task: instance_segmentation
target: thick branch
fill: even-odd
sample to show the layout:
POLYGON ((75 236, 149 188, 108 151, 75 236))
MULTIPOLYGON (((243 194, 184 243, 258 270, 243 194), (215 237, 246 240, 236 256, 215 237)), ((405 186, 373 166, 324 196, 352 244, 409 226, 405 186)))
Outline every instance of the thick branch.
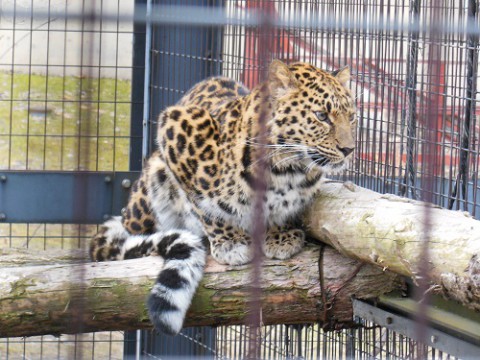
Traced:
POLYGON ((88 255, 83 250, 77 249, 68 250, 54 249, 46 251, 34 251, 30 249, 20 248, 0 248, 0 268, 7 267, 15 267, 25 265, 30 266, 37 265, 66 264, 79 263, 88 261, 89 259, 88 255))
MULTIPOLYGON (((382 195, 356 186, 350 183, 344 184, 331 182, 325 184, 321 194, 307 216, 306 221, 311 235, 331 245, 344 254, 349 257, 380 266, 393 272, 415 278, 418 261, 426 261, 419 258, 421 244, 424 231, 423 217, 426 204, 392 195, 382 195)), ((457 211, 452 211, 430 206, 432 223, 428 242, 430 271, 428 275, 433 283, 438 285, 443 294, 473 309, 480 310, 480 222, 471 218, 469 214, 457 211)))
MULTIPOLYGON (((162 260, 156 257, 105 263, 68 264, 64 262, 65 256, 56 252, 57 257, 50 260, 56 265, 44 265, 11 267, 11 259, 2 263, 0 256, 0 336, 24 336, 51 333, 78 333, 79 328, 71 324, 82 323, 81 331, 108 330, 124 330, 151 327, 145 307, 145 299, 162 264, 162 260)), ((301 323, 324 320, 325 316, 332 326, 348 326, 352 320, 351 296, 362 298, 372 298, 401 286, 397 276, 370 265, 360 266, 360 262, 346 258, 333 249, 326 247, 323 256, 324 296, 321 295, 318 264, 319 247, 310 247, 296 257, 287 261, 266 261, 263 265, 263 292, 262 319, 265 324, 282 323, 301 323), (322 298, 334 306, 326 315, 323 309, 322 298)), ((247 313, 248 288, 250 271, 248 267, 231 267, 219 265, 210 259, 206 270, 206 274, 187 317, 186 326, 201 325, 236 324, 242 323, 247 313)), ((44 262, 49 253, 38 254, 39 260, 30 254, 30 260, 37 264, 44 262)), ((74 254, 75 259, 81 258, 81 254, 74 254)))

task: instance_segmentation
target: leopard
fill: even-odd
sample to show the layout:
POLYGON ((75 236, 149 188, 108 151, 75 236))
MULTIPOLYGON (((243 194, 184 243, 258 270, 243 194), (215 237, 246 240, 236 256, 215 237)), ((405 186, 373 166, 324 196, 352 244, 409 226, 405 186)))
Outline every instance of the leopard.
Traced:
POLYGON ((250 263, 255 250, 260 250, 268 259, 288 259, 302 251, 306 237, 300 216, 312 202, 320 187, 325 174, 339 172, 348 166, 355 148, 356 114, 354 99, 348 87, 351 75, 348 66, 331 72, 298 61, 289 65, 274 59, 266 70, 265 80, 250 90, 239 82, 226 77, 214 77, 199 82, 174 105, 167 108, 159 115, 156 136, 157 148, 148 159, 139 178, 132 187, 128 203, 121 213, 105 222, 90 242, 90 255, 93 261, 122 260, 154 255, 163 257, 164 261, 147 300, 149 316, 156 330, 173 336, 180 332, 193 297, 202 278, 208 253, 219 263, 234 266, 250 263), (252 240, 252 231, 255 221, 260 221, 266 230, 260 245, 252 240), (254 211, 259 195, 261 217, 254 211))

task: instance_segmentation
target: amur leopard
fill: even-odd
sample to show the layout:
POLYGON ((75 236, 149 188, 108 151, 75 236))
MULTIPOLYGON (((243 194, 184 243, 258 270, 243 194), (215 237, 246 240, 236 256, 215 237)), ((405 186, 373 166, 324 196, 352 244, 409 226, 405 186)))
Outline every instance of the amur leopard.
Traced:
POLYGON ((354 134, 356 125, 354 101, 346 85, 350 78, 350 70, 346 68, 330 73, 305 63, 295 63, 289 66, 275 59, 269 67, 266 81, 250 91, 241 84, 228 78, 214 77, 198 83, 174 106, 168 108, 159 115, 157 141, 159 150, 151 155, 139 179, 132 188, 129 202, 121 217, 115 217, 104 223, 100 231, 92 240, 90 250, 92 259, 96 261, 127 259, 156 254, 163 257, 165 261, 148 299, 149 315, 156 329, 168 334, 176 334, 181 330, 186 312, 202 276, 209 245, 212 256, 218 263, 235 265, 248 263, 252 257, 250 233, 253 221, 252 210, 256 186, 256 165, 260 151, 269 170, 265 195, 263 199, 267 234, 261 248, 267 258, 286 259, 298 253, 304 244, 304 231, 296 225, 298 215, 309 205, 318 189, 323 172, 343 169, 355 148, 354 134), (267 142, 259 141, 259 117, 266 119, 267 142))

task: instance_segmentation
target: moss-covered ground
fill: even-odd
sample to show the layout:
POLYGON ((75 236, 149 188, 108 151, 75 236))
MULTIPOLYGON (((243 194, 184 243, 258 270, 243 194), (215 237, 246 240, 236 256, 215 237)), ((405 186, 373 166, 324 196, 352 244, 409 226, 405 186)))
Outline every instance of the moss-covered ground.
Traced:
POLYGON ((131 85, 129 81, 106 78, 92 79, 69 76, 65 77, 8 73, 2 72, 0 76, 0 169, 35 170, 126 170, 128 166, 128 154, 130 127, 130 107, 131 85))

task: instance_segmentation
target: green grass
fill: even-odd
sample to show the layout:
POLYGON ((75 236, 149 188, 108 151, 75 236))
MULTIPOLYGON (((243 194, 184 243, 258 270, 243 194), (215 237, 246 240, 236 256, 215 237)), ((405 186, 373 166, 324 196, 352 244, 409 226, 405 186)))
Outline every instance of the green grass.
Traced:
POLYGON ((130 81, 106 78, 94 79, 87 78, 34 75, 0 72, 0 169, 57 170, 128 170, 130 122, 130 106, 131 86, 130 81))

